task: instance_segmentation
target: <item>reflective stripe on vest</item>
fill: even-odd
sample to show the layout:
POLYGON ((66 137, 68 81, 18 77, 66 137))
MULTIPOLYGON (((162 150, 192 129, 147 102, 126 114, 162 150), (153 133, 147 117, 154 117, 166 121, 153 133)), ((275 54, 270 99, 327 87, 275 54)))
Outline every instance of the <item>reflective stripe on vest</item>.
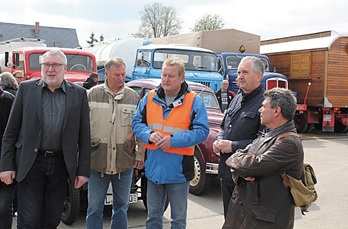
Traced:
MULTIPOLYGON (((146 108, 146 112, 147 124, 153 131, 162 133, 163 136, 171 135, 184 130, 188 130, 191 123, 191 117, 192 107, 195 95, 192 91, 184 95, 184 103, 177 106, 172 109, 166 119, 164 121, 163 114, 163 109, 162 105, 153 102, 153 98, 157 91, 153 90, 149 92, 146 108)), ((194 146, 190 147, 184 148, 170 148, 164 151, 169 153, 173 153, 191 156, 194 155, 194 146)), ((151 144, 147 144, 145 145, 147 149, 156 150, 157 146, 153 143, 151 144)))

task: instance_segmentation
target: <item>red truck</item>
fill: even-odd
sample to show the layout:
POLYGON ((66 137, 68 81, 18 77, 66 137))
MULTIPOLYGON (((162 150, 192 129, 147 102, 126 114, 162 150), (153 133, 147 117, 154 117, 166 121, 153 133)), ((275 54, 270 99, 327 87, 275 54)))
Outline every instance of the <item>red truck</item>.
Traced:
MULTIPOLYGON (((17 48, 10 52, 5 52, 5 64, 11 72, 18 70, 23 71, 26 79, 41 78, 41 71, 40 58, 44 53, 50 49, 50 47, 23 47, 21 48, 17 48)), ((68 62, 67 66, 67 70, 65 74, 65 79, 71 82, 84 82, 91 72, 95 72, 97 71, 95 55, 85 50, 80 49, 62 48, 58 48, 64 52, 67 57, 68 62)))

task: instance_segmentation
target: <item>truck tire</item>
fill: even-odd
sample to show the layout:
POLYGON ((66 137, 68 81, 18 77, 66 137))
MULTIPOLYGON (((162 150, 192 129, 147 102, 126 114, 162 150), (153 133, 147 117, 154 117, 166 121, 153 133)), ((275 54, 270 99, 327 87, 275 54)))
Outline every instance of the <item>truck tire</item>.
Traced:
POLYGON ((210 174, 206 174, 205 170, 205 166, 203 162, 203 160, 200 153, 196 150, 195 149, 194 156, 194 176, 192 180, 190 182, 190 186, 189 191, 191 194, 198 195, 204 194, 210 187, 213 179, 213 176, 210 174))
POLYGON ((75 189, 72 184, 68 180, 68 185, 64 202, 64 208, 61 217, 61 221, 67 225, 70 225, 74 223, 78 217, 80 209, 80 191, 79 189, 75 189))
MULTIPOLYGON (((141 179, 141 198, 143 202, 145 208, 147 209, 147 179, 144 174, 143 177, 141 179)), ((168 207, 169 203, 169 199, 167 197, 166 200, 164 209, 164 213, 168 207)))
POLYGON ((348 126, 343 125, 342 122, 337 119, 335 121, 334 132, 337 133, 347 133, 348 131, 348 126))
POLYGON ((308 129, 307 117, 307 113, 305 112, 302 114, 296 114, 294 118, 295 127, 296 127, 298 133, 305 133, 308 129))

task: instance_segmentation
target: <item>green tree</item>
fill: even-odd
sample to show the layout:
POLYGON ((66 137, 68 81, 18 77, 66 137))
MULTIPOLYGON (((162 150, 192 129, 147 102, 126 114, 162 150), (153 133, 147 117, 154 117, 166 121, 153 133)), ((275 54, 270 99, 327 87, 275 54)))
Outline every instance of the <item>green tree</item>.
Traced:
POLYGON ((140 12, 141 20, 141 24, 139 28, 139 33, 138 31, 137 36, 151 38, 161 37, 165 36, 178 34, 182 26, 182 21, 179 17, 176 10, 172 7, 163 6, 161 3, 152 3, 154 4, 144 6, 144 10, 140 12))
POLYGON ((90 47, 94 47, 94 43, 99 41, 95 38, 95 36, 94 32, 92 32, 89 38, 91 39, 86 41, 90 46, 90 47))
POLYGON ((193 32, 208 30, 215 30, 222 29, 225 23, 224 22, 223 18, 216 14, 212 15, 213 14, 206 14, 204 15, 196 21, 192 29, 190 30, 193 32))

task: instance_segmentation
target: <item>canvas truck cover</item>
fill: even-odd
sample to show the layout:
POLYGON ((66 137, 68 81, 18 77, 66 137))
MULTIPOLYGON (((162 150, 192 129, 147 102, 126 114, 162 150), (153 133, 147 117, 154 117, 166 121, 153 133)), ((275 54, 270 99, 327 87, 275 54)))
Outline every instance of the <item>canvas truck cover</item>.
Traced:
POLYGON ((196 47, 209 49, 215 52, 235 52, 240 53, 240 52, 260 54, 260 36, 253 34, 233 29, 224 29, 220 30, 216 30, 195 32, 175 35, 164 37, 150 39, 155 44, 174 44, 178 45, 181 44, 196 47))

